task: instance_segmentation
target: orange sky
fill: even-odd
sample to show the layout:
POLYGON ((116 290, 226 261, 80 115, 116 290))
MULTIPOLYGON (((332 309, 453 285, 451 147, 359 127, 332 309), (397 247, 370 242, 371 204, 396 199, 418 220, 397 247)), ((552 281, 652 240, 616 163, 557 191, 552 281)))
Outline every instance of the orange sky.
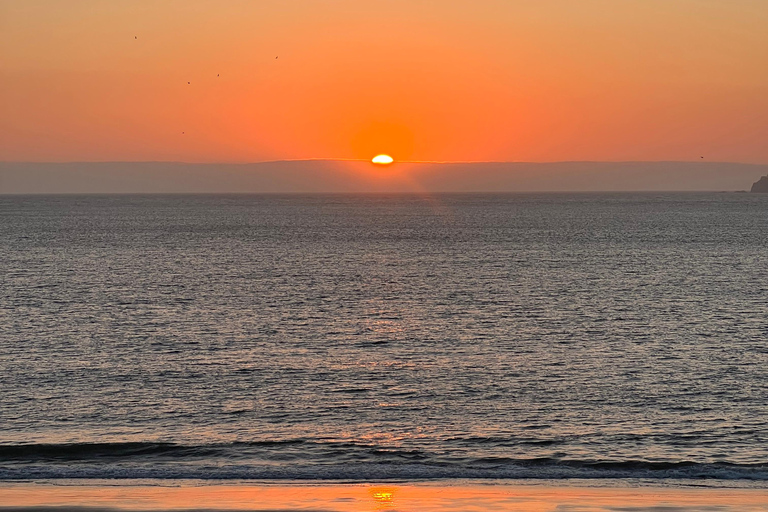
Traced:
POLYGON ((315 158, 368 158, 386 152, 398 159, 426 161, 695 160, 768 163, 768 8, 766 0, 433 0, 268 0, 250 1, 146 0, 0 0, 0 161, 173 160, 195 162, 231 162, 315 158))

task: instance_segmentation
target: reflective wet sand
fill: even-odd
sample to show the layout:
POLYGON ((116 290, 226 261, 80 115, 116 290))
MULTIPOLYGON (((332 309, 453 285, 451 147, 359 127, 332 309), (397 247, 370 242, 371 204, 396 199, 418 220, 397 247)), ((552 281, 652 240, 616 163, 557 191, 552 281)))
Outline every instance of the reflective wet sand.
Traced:
POLYGON ((709 511, 768 511, 768 490, 759 489, 671 488, 642 487, 636 488, 599 488, 557 487, 534 485, 490 485, 474 484, 452 485, 419 484, 257 485, 196 485, 160 486, 28 484, 5 484, 0 487, 0 502, 4 511, 55 507, 59 511, 85 508, 131 510, 214 510, 371 512, 376 511, 468 511, 622 511, 627 512, 652 511, 656 512, 709 511))

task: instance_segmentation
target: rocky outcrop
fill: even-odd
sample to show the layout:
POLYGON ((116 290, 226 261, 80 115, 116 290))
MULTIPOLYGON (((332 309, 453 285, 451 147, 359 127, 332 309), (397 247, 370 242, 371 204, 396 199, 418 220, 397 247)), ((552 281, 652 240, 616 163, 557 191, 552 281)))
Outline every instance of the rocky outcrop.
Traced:
POLYGON ((752 185, 751 190, 752 193, 768 193, 768 175, 762 177, 756 182, 752 185))

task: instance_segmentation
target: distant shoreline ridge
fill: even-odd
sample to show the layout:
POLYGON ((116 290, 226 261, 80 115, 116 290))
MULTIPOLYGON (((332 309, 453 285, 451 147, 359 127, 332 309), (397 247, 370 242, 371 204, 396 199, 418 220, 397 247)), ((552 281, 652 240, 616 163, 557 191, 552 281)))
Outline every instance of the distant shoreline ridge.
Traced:
POLYGON ((250 163, 120 162, 0 162, 0 194, 111 193, 354 193, 377 192, 390 193, 491 192, 617 192, 748 191, 753 183, 768 173, 768 164, 694 161, 622 162, 571 161, 557 162, 398 162, 387 168, 376 167, 367 160, 318 160, 284 160, 250 163))
MULTIPOLYGON (((454 160, 395 160, 395 164, 455 165, 495 164, 512 165, 551 165, 574 164, 590 164, 607 165, 622 164, 643 165, 666 164, 727 165, 768 167, 768 163, 743 162, 722 160, 715 161, 695 160, 669 160, 556 160, 538 161, 516 160, 470 160, 466 161, 454 160)), ((30 164, 41 165, 102 164, 162 164, 235 166, 311 162, 357 162, 370 163, 370 159, 356 158, 327 158, 320 157, 316 158, 277 159, 245 161, 196 161, 174 160, 42 160, 0 160, 0 166, 7 165, 30 164)))

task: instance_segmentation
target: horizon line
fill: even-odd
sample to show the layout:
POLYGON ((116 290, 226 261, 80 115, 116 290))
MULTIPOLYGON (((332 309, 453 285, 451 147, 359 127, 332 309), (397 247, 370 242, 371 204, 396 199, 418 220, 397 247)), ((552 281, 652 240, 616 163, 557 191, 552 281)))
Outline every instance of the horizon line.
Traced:
MULTIPOLYGON (((172 164, 195 165, 240 165, 273 164, 289 162, 350 162, 373 163, 368 159, 338 158, 298 158, 296 159, 262 160, 254 161, 208 161, 200 162, 176 160, 76 160, 54 161, 16 160, 0 160, 0 164, 118 164, 122 163, 143 164, 172 164)), ((703 160, 557 160, 545 161, 499 160, 446 161, 434 160, 396 160, 388 166, 399 164, 434 164, 447 165, 470 164, 563 164, 586 163, 594 164, 667 163, 733 164, 759 166, 768 166, 768 162, 761 163, 719 160, 703 160)))

